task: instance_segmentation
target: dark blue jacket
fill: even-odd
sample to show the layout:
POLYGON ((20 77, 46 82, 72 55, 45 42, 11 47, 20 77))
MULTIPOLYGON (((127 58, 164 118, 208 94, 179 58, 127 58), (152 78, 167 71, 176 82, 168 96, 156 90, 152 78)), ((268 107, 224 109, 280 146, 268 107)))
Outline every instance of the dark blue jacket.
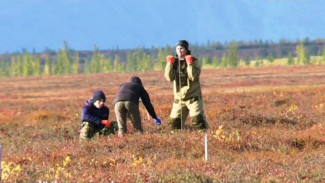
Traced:
POLYGON ((101 108, 100 109, 93 105, 94 104, 90 101, 92 100, 90 98, 84 105, 82 108, 81 117, 81 122, 87 121, 98 125, 98 127, 104 128, 103 127, 105 126, 101 124, 102 119, 103 120, 108 120, 109 116, 109 108, 106 106, 105 105, 101 108))
POLYGON ((148 112, 153 119, 157 118, 154 108, 150 100, 149 94, 147 92, 143 86, 141 80, 137 77, 133 77, 132 76, 131 81, 121 85, 120 86, 118 93, 117 93, 113 102, 114 104, 119 101, 129 101, 133 102, 138 105, 139 104, 139 100, 140 98, 145 107, 148 112))

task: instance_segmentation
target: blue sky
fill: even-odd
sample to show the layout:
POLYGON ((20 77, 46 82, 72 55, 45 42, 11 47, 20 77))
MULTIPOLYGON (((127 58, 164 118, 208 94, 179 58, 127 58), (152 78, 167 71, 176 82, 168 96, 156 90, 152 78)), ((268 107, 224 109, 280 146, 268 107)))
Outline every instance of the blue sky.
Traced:
POLYGON ((25 50, 40 52, 46 48, 57 50, 63 47, 63 42, 67 41, 70 48, 77 50, 92 50, 95 44, 99 49, 108 49, 117 48, 122 49, 142 47, 155 47, 173 45, 180 39, 186 39, 191 43, 203 44, 209 41, 218 41, 222 43, 233 40, 240 41, 268 40, 276 42, 281 39, 293 40, 302 39, 309 37, 310 39, 325 38, 325 1, 321 0, 193 0, 189 1, 173 0, 142 0, 138 1, 126 0, 1 0, 0 11, 0 53, 12 52, 25 50))

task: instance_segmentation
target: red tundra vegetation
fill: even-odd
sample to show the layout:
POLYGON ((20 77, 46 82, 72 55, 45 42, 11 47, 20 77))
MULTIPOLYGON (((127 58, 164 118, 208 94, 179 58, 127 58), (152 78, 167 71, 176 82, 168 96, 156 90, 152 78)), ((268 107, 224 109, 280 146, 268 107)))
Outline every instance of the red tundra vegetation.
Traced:
POLYGON ((208 139, 208 160, 205 161, 204 132, 194 130, 187 119, 185 129, 181 131, 172 131, 167 121, 173 99, 172 84, 165 80, 162 72, 134 73, 112 73, 102 74, 0 78, 0 143, 2 147, 2 182, 9 182, 325 182, 325 127, 324 121, 325 99, 325 66, 277 66, 276 67, 229 69, 202 69, 201 79, 205 111, 210 127, 207 131, 208 139), (164 120, 162 126, 155 126, 152 119, 148 119, 143 105, 140 104, 145 134, 135 134, 129 122, 129 134, 121 138, 115 135, 107 137, 97 136, 86 142, 80 142, 78 138, 81 107, 95 89, 102 89, 107 95, 107 105, 111 109, 110 120, 115 120, 112 102, 120 84, 128 80, 131 75, 139 75, 150 95, 158 116, 164 120))

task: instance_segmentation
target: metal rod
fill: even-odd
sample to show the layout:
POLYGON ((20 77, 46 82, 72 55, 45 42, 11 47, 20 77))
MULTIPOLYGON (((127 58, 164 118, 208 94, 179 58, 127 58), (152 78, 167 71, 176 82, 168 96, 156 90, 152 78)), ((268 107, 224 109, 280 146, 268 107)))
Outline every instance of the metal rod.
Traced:
POLYGON ((208 159, 208 136, 206 131, 205 136, 205 160, 207 163, 208 159))
POLYGON ((1 183, 2 171, 1 165, 2 159, 2 145, 0 145, 0 181, 1 183))
POLYGON ((179 102, 180 107, 180 111, 181 115, 180 113, 181 117, 180 115, 181 121, 181 130, 183 130, 183 120, 182 105, 182 92, 181 88, 182 90, 181 81, 181 65, 180 67, 181 63, 180 60, 180 56, 178 56, 178 64, 179 80, 179 88, 180 102, 179 100, 180 104, 179 102))

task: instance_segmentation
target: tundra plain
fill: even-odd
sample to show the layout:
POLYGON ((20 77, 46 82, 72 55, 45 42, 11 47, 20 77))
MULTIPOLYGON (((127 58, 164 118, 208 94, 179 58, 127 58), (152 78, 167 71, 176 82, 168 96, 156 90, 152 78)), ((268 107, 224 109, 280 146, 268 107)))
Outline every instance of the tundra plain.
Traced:
POLYGON ((208 160, 205 162, 204 139, 205 132, 200 132, 191 126, 190 119, 186 120, 185 129, 180 131, 173 131, 167 123, 173 100, 172 84, 164 79, 163 72, 121 73, 3 78, 0 79, 0 144, 2 148, 2 182, 9 182, 325 182, 325 126, 324 122, 325 100, 325 67, 321 65, 312 66, 274 66, 258 68, 220 69, 202 69, 201 82, 206 117, 209 123, 208 136, 208 160), (98 136, 87 142, 80 142, 78 138, 81 107, 95 89, 101 89, 105 92, 107 99, 106 105, 110 108, 110 120, 116 120, 112 102, 120 84, 127 82, 132 75, 138 75, 142 80, 158 115, 163 121, 162 126, 156 126, 152 119, 148 119, 144 106, 139 103, 145 134, 135 133, 130 122, 128 124, 129 133, 123 137, 112 135, 108 137, 98 136))

